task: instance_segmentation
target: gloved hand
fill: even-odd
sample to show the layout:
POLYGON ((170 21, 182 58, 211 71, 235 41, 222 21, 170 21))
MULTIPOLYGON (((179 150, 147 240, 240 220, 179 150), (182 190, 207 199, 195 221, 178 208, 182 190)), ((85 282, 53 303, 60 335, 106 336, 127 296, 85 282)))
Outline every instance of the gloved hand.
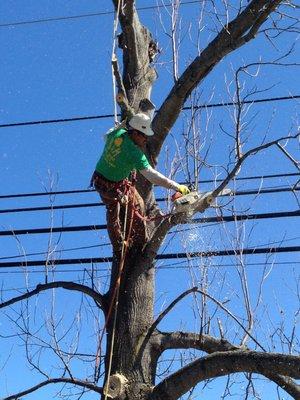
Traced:
POLYGON ((182 195, 186 195, 190 193, 190 192, 189 188, 185 185, 178 185, 178 189, 179 191, 182 195))

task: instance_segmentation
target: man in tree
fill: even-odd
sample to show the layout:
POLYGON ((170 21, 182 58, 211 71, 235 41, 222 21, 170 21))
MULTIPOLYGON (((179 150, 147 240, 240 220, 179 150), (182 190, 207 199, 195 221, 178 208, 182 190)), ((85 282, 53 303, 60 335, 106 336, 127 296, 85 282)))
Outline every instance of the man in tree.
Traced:
POLYGON ((147 241, 145 209, 144 201, 138 192, 135 187, 135 171, 139 171, 145 178, 153 184, 178 191, 184 195, 190 192, 188 187, 177 183, 152 168, 144 152, 148 137, 153 136, 154 132, 151 128, 151 120, 149 116, 143 113, 138 113, 130 119, 126 128, 122 127, 117 128, 107 135, 106 142, 103 152, 96 166, 95 172, 92 177, 92 182, 95 188, 99 193, 107 209, 107 227, 110 239, 116 253, 121 250, 123 240, 127 239, 127 233, 131 229, 131 238, 137 243, 143 244, 147 241))

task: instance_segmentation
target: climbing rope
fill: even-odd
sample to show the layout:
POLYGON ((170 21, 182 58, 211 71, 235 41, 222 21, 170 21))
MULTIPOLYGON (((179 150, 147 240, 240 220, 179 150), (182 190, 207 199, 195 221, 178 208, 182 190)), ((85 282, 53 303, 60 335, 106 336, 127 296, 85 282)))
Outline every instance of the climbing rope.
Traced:
POLYGON ((95 364, 95 374, 94 378, 96 383, 99 380, 101 363, 101 353, 102 341, 113 311, 115 308, 112 330, 111 346, 109 358, 107 380, 107 388, 109 385, 109 379, 111 371, 112 356, 114 347, 116 323, 117 319, 117 312, 119 301, 119 296, 122 273, 124 268, 126 256, 131 238, 132 234, 133 221, 135 217, 135 210, 136 190, 135 186, 136 180, 136 174, 132 174, 131 182, 127 180, 121 192, 121 187, 117 190, 120 190, 120 195, 119 199, 116 203, 116 208, 118 202, 123 202, 124 212, 124 219, 122 237, 123 238, 122 243, 119 266, 115 284, 111 293, 109 308, 105 320, 103 329, 99 338, 95 364), (129 204, 130 206, 130 216, 129 213, 129 204))
MULTIPOLYGON (((106 388, 109 389, 109 383, 111 371, 113 351, 114 350, 115 336, 119 299, 121 279, 125 263, 125 261, 131 236, 134 214, 135 193, 136 193, 134 184, 130 189, 126 204, 125 210, 124 223, 124 228, 123 235, 124 239, 122 245, 121 255, 118 275, 112 299, 110 305, 110 309, 107 316, 107 323, 114 305, 114 315, 112 331, 111 342, 107 375, 107 379, 106 388), (129 221, 129 227, 127 237, 126 234, 128 218, 128 207, 131 200, 132 202, 132 206, 131 213, 129 221)), ((105 392, 105 400, 107 399, 108 391, 107 389, 105 392)))
POLYGON ((112 55, 111 62, 112 74, 113 88, 114 108, 114 117, 115 127, 119 124, 118 120, 117 111, 117 104, 116 97, 117 93, 116 88, 116 80, 114 72, 113 65, 114 61, 117 59, 115 51, 116 50, 117 34, 121 5, 121 3, 123 7, 123 0, 119 0, 116 13, 115 13, 113 29, 113 36, 112 55))

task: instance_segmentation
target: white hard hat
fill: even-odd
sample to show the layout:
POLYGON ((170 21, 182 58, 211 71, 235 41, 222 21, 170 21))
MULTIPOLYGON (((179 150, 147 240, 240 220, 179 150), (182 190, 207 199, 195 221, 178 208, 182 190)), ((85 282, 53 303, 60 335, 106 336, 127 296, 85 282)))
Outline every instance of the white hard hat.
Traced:
POLYGON ((147 115, 143 113, 138 113, 132 117, 129 121, 129 126, 132 128, 141 132, 147 136, 153 136, 154 134, 153 130, 151 128, 151 118, 147 115))

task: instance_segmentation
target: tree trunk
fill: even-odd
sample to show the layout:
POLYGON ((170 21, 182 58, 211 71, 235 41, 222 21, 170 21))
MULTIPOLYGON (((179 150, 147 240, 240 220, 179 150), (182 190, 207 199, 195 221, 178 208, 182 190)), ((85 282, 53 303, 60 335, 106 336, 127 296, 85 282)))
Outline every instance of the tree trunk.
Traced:
MULTIPOLYGON (((154 384, 155 374, 155 365, 153 361, 152 353, 154 350, 152 343, 144 343, 145 337, 153 321, 154 289, 154 267, 152 261, 147 264, 142 264, 134 249, 128 252, 126 258, 121 279, 120 289, 117 300, 118 304, 116 323, 114 327, 114 309, 108 324, 107 331, 106 374, 110 369, 110 376, 117 374, 125 377, 128 382, 126 386, 126 398, 133 400, 143 398, 154 384), (111 358, 111 345, 113 341, 113 353, 111 358), (111 362, 111 370, 109 367, 111 362)), ((116 279, 111 283, 110 296, 111 301, 116 284, 116 279)), ((114 268, 118 268, 118 262, 115 262, 114 268)))

